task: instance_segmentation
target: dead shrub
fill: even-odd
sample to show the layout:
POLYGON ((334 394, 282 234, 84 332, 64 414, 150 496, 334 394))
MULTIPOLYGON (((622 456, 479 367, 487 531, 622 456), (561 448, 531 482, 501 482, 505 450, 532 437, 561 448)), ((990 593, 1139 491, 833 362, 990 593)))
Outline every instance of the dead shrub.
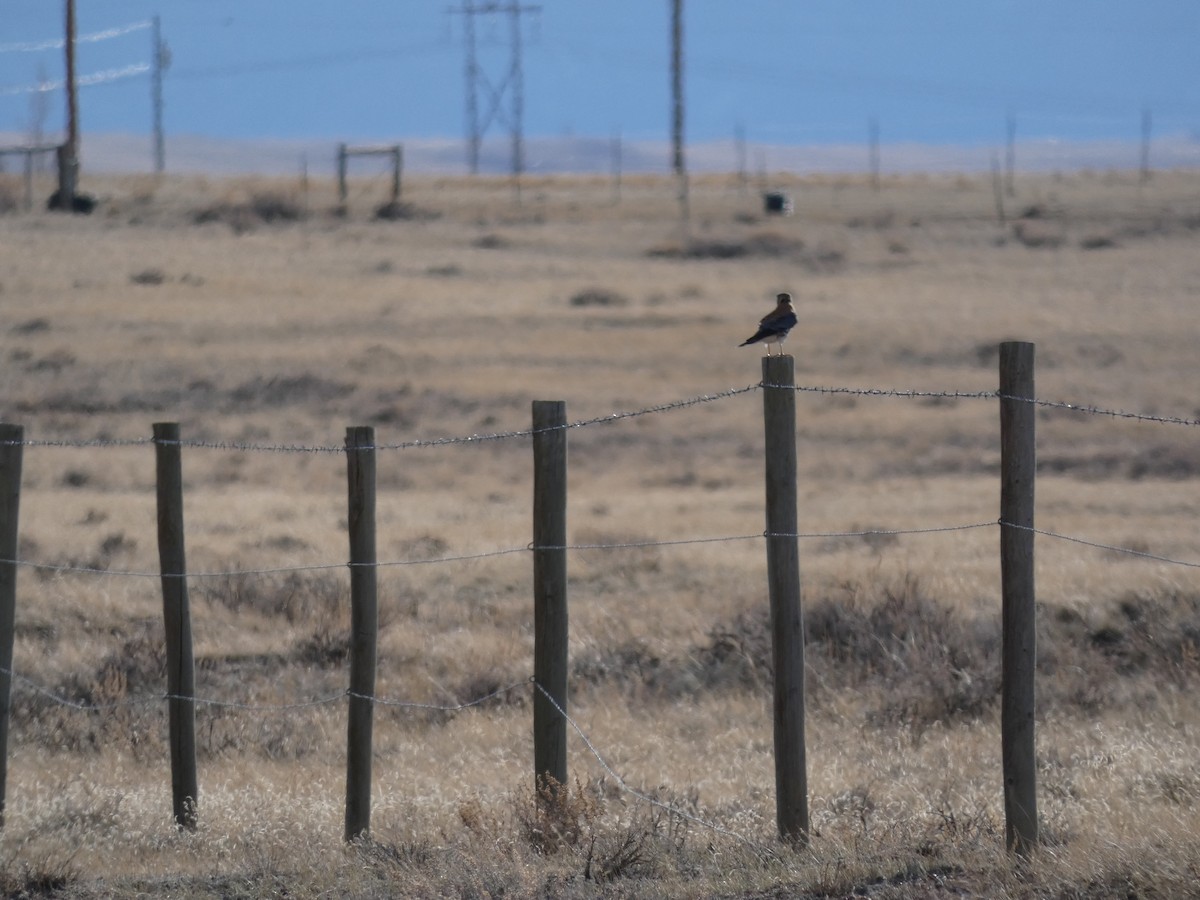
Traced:
POLYGON ((1109 249, 1120 246, 1115 236, 1107 232, 1093 232, 1082 237, 1079 242, 1080 249, 1088 250, 1109 249))
POLYGON ((51 329, 51 324, 49 320, 43 317, 37 317, 13 325, 10 329, 10 333, 16 335, 29 335, 46 332, 51 329))
POLYGON ((503 236, 495 233, 489 233, 481 236, 473 242, 473 246, 482 249, 505 249, 511 246, 511 242, 503 236))
POLYGON ((196 210, 191 217, 194 224, 220 223, 228 224, 236 233, 244 233, 258 225, 294 222, 303 219, 305 214, 303 204, 291 197, 279 192, 257 192, 244 202, 224 201, 196 210))
POLYGON ((595 792, 587 789, 576 779, 573 785, 560 783, 550 775, 539 778, 535 792, 518 803, 516 810, 517 821, 524 839, 539 854, 550 855, 565 847, 575 847, 584 835, 601 813, 600 802, 595 792))
POLYGON ((1065 242, 1064 230, 1060 225, 1040 219, 1024 219, 1013 223, 1013 235, 1024 247, 1038 249, 1053 249, 1061 247, 1065 242))
POLYGON ((201 600, 223 606, 234 612, 250 611, 266 617, 281 617, 290 624, 305 622, 327 622, 349 608, 349 587, 336 575, 326 572, 291 572, 284 574, 234 573, 201 581, 195 590, 201 600))
POLYGON ((576 307, 587 307, 591 306, 606 307, 623 307, 629 305, 629 299, 618 292, 601 288, 589 288, 577 292, 570 297, 570 305, 576 307))
POLYGON ((167 278, 166 274, 160 269, 156 268, 148 268, 130 275, 130 283, 138 285, 148 285, 153 286, 160 285, 166 282, 167 278))
POLYGON ((771 232, 758 232, 739 239, 694 239, 683 244, 671 243, 657 245, 646 252, 649 257, 701 260, 710 259, 725 260, 751 257, 784 258, 800 255, 806 246, 802 240, 771 232))
POLYGON ((375 208, 373 216, 378 221, 428 221, 437 219, 440 214, 434 211, 423 209, 412 204, 399 201, 388 201, 375 208))

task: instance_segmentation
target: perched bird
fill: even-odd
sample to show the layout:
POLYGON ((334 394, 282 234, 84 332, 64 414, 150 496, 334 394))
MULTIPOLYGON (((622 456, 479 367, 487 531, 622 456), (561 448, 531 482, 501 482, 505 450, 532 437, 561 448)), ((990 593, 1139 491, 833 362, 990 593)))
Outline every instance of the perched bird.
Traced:
MULTIPOLYGON (((790 294, 785 292, 777 294, 777 305, 775 309, 761 320, 757 332, 738 346, 745 346, 757 342, 761 342, 767 345, 767 354, 771 355, 770 344, 782 344, 789 332, 797 323, 797 318, 790 294)), ((780 355, 784 351, 780 345, 780 355)))

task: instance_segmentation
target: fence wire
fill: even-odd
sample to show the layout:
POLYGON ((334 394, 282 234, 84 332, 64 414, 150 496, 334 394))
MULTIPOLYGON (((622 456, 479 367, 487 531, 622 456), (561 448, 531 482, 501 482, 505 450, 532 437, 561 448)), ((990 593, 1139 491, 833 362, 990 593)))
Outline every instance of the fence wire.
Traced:
POLYGON ((1031 532, 1039 535, 1094 548, 1118 553, 1169 564, 1192 568, 1200 568, 1200 562, 1191 562, 1154 554, 1132 548, 1108 544, 1029 526, 1000 521, 1000 526, 1031 532))
POLYGON ((599 551, 744 542, 764 538, 793 538, 799 540, 825 540, 851 538, 894 537, 955 532, 1000 526, 1029 530, 1044 536, 1155 561, 1199 569, 1200 563, 1176 559, 1118 545, 1107 544, 1065 534, 994 520, 976 522, 908 528, 880 528, 837 531, 773 532, 676 539, 655 539, 602 543, 571 543, 559 545, 536 545, 531 542, 525 546, 504 548, 468 554, 366 563, 341 562, 252 569, 216 570, 177 574, 152 571, 118 570, 76 565, 43 563, 20 559, 0 559, 0 565, 9 565, 57 574, 79 574, 101 576, 154 579, 167 578, 202 579, 247 577, 347 569, 358 567, 387 568, 468 562, 538 551, 599 551))
MULTIPOLYGON (((380 451, 399 451, 447 446, 477 444, 523 438, 547 431, 583 428, 668 412, 714 402, 766 389, 785 389, 801 393, 907 399, 1006 399, 1096 416, 1200 428, 1200 418, 1142 413, 1101 407, 1097 405, 1006 395, 995 391, 921 390, 873 387, 785 385, 760 382, 755 384, 575 421, 543 428, 527 428, 498 432, 381 443, 362 448, 380 451)), ((152 437, 139 438, 69 439, 30 439, 0 441, 0 445, 57 448, 130 447, 161 443, 190 448, 228 451, 297 454, 342 454, 346 448, 342 445, 266 444, 252 442, 188 440, 158 442, 152 437)))

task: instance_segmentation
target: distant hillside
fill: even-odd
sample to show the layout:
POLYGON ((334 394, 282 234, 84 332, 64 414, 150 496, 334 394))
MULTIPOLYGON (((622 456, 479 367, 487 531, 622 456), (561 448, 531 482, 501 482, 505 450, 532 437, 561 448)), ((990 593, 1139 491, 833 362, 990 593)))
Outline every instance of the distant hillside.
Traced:
MULTIPOLYGON (((295 139, 232 140, 193 135, 170 135, 166 144, 167 169, 176 173, 284 175, 298 173, 305 164, 313 175, 334 173, 336 142, 331 140, 295 139)), ((1140 147, 1137 141, 1072 142, 1043 139, 1020 141, 1016 146, 1016 166, 1023 171, 1134 169, 1140 164, 1140 147)), ((748 144, 741 160, 749 175, 759 171, 820 172, 862 172, 868 169, 868 152, 864 144, 794 146, 748 144)), ((532 174, 573 173, 610 174, 618 163, 617 149, 611 138, 569 137, 528 138, 524 144, 525 169, 532 174)), ((1003 147, 905 144, 883 144, 880 153, 883 173, 986 171, 1003 147)), ((83 136, 83 168, 98 173, 134 173, 151 171, 153 156, 150 136, 96 133, 83 136)), ((460 174, 466 171, 464 140, 458 138, 424 139, 402 140, 406 172, 460 174)), ((619 167, 624 173, 666 173, 669 169, 669 149, 667 141, 622 141, 619 150, 619 167)), ((1164 169, 1200 166, 1200 140, 1186 136, 1162 136, 1152 142, 1151 166, 1164 169)), ((688 168, 692 172, 736 171, 739 166, 737 146, 730 140, 692 144, 688 149, 688 168)), ((486 142, 481 152, 481 171, 504 174, 510 167, 510 149, 506 139, 486 142)), ((24 135, 0 132, 0 145, 23 145, 24 135)), ((356 160, 356 171, 369 172, 384 165, 383 161, 356 160)), ((13 171, 19 164, 10 157, 6 166, 13 171)))

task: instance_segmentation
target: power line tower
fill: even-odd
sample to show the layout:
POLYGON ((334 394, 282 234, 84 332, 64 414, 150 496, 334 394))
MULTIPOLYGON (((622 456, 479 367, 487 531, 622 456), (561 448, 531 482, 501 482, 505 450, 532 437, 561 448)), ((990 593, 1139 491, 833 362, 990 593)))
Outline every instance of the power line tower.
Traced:
POLYGON ((518 179, 524 168, 523 147, 523 116, 522 15, 540 13, 541 6, 524 4, 511 0, 504 2, 478 2, 467 0, 461 6, 449 8, 448 12, 463 15, 466 56, 466 113, 468 137, 468 163, 471 174, 478 174, 480 152, 483 136, 494 121, 508 126, 511 140, 512 174, 518 179), (507 67, 499 76, 489 77, 480 62, 476 25, 477 16, 493 17, 504 14, 509 20, 509 59, 507 67), (484 113, 480 114, 481 95, 486 105, 484 113))

